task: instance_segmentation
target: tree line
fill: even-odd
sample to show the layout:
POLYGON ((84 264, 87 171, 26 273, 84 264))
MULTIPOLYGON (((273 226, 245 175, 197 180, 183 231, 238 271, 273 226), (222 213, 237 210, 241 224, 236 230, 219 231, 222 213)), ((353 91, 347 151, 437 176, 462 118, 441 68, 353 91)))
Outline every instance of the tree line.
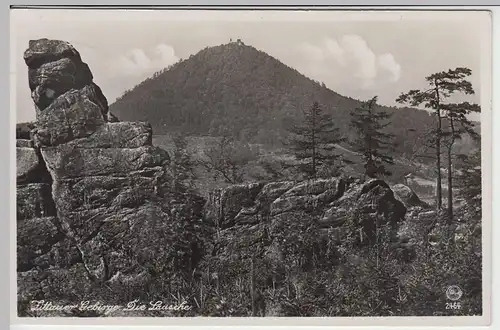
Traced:
MULTIPOLYGON (((277 165, 269 163, 259 158, 259 151, 247 143, 237 140, 228 131, 215 145, 204 150, 204 159, 196 163, 192 162, 191 166, 200 165, 213 175, 215 179, 221 179, 230 185, 245 182, 245 165, 251 162, 258 162, 272 180, 288 178, 293 173, 296 178, 305 179, 338 176, 351 161, 345 158, 338 152, 337 147, 346 140, 331 114, 325 111, 319 102, 313 102, 310 107, 304 109, 302 116, 287 128, 288 138, 282 143, 294 157, 294 162, 284 161, 277 165)), ((429 88, 420 90, 411 90, 400 95, 396 101, 401 104, 424 107, 432 112, 435 125, 423 134, 425 148, 415 155, 429 158, 429 149, 435 162, 434 169, 436 176, 435 206, 439 212, 443 207, 443 178, 446 174, 447 186, 447 200, 446 213, 450 223, 453 218, 454 187, 469 191, 476 189, 480 191, 480 174, 473 187, 462 184, 472 179, 464 174, 480 170, 480 154, 466 155, 454 153, 453 146, 467 134, 478 142, 480 138, 474 129, 474 125, 467 115, 480 111, 479 105, 467 102, 457 103, 450 102, 450 98, 456 94, 473 95, 475 90, 467 79, 471 74, 470 68, 458 68, 433 74, 425 78, 429 88)), ((364 168, 363 178, 385 178, 391 174, 391 168, 395 163, 393 156, 395 135, 390 133, 392 114, 377 104, 377 95, 350 111, 350 125, 354 138, 350 143, 354 152, 361 157, 364 168)), ((178 154, 186 146, 178 139, 178 154)), ((180 163, 188 163, 186 159, 180 163)))
MULTIPOLYGON (((471 75, 471 69, 459 67, 455 69, 436 73, 426 77, 425 79, 428 85, 428 89, 416 90, 412 90, 399 96, 397 102, 409 104, 413 106, 418 106, 422 105, 426 108, 433 111, 435 119, 435 127, 429 131, 429 138, 426 144, 435 151, 436 189, 436 209, 441 210, 443 201, 442 190, 442 154, 444 149, 445 155, 448 189, 447 208, 448 221, 451 222, 453 218, 453 165, 455 157, 452 153, 455 142, 460 139, 466 133, 470 135, 473 139, 480 139, 479 135, 473 130, 474 125, 467 117, 468 114, 481 112, 479 104, 472 104, 468 102, 455 103, 449 101, 453 94, 457 94, 471 95, 475 93, 473 88, 471 82, 466 79, 471 75)), ((461 154, 461 158, 467 157, 461 154)))

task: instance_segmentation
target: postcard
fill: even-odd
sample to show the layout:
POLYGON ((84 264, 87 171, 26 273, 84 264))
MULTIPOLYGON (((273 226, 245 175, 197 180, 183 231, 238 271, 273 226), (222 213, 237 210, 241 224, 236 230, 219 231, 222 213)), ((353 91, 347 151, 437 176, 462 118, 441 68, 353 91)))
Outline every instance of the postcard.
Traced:
POLYGON ((227 9, 15 9, 11 10, 12 113, 15 117, 16 188, 12 187, 17 212, 12 221, 13 270, 11 299, 17 324, 69 324, 81 320, 87 324, 106 324, 239 325, 487 325, 490 319, 491 277, 491 14, 485 10, 455 10, 227 9))

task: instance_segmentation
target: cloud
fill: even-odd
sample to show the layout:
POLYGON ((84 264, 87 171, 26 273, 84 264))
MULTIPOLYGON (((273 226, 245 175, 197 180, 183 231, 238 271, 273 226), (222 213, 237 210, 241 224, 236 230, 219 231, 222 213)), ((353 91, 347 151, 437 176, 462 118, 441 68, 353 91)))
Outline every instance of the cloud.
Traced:
POLYGON ((340 45, 344 51, 343 55, 351 64, 355 71, 354 72, 355 76, 363 80, 364 83, 371 84, 377 75, 376 56, 372 50, 368 46, 365 40, 358 36, 354 35, 347 35, 342 37, 340 45))
POLYGON ((391 77, 391 81, 396 82, 400 79, 401 75, 401 67, 392 54, 388 53, 381 55, 377 58, 378 63, 376 64, 382 69, 384 69, 392 75, 391 77))
POLYGON ((331 79, 327 75, 337 74, 336 81, 347 85, 351 84, 363 89, 372 89, 381 83, 396 82, 401 78, 401 67, 394 57, 391 53, 376 54, 360 35, 345 35, 338 39, 326 38, 318 44, 304 43, 299 46, 299 51, 304 55, 305 61, 305 74, 310 73, 315 76, 314 79, 327 80, 331 79))
POLYGON ((151 74, 177 62, 179 59, 176 55, 173 47, 165 44, 160 44, 155 47, 146 51, 139 48, 132 49, 117 58, 113 59, 108 66, 108 72, 111 77, 121 76, 142 76, 151 74))
POLYGON ((173 47, 164 44, 160 44, 156 46, 155 50, 157 54, 159 54, 160 57, 163 63, 169 63, 169 65, 178 61, 179 59, 175 54, 173 47))

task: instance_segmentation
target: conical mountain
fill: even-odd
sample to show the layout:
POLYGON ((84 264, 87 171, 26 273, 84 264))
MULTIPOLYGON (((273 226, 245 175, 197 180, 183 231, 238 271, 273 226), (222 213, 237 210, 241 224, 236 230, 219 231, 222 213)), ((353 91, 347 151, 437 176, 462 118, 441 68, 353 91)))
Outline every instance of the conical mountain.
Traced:
MULTIPOLYGON (((349 111, 360 105, 360 101, 343 96, 329 89, 324 85, 309 78, 262 51, 239 42, 233 42, 219 46, 208 47, 168 68, 156 73, 126 93, 109 107, 123 121, 147 121, 152 124, 155 134, 164 134, 179 130, 195 135, 219 135, 225 132, 230 132, 247 141, 272 144, 277 143, 285 134, 285 127, 296 117, 301 115, 303 109, 318 101, 325 110, 332 113, 335 121, 345 135, 349 135, 351 131, 349 127, 349 111)), ((414 109, 385 108, 384 111, 394 112, 390 129, 397 137, 398 148, 402 154, 406 141, 432 123, 432 119, 428 112, 414 109), (411 128, 417 132, 407 132, 411 128)))

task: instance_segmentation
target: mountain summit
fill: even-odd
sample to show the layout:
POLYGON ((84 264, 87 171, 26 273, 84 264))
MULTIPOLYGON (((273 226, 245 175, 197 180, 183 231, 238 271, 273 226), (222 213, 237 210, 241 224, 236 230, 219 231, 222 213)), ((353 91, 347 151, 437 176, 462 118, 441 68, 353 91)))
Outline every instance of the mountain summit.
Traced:
MULTIPOLYGON (((361 105, 360 101, 343 96, 329 89, 323 84, 311 79, 267 54, 238 40, 239 41, 212 47, 207 47, 195 54, 155 74, 125 93, 110 106, 110 111, 117 114, 121 121, 147 121, 151 123, 156 134, 170 133, 179 130, 195 135, 220 135, 224 133, 232 133, 242 139, 256 143, 275 144, 285 135, 285 128, 295 118, 302 115, 302 111, 316 101, 328 112, 332 114, 336 124, 346 136, 350 136, 349 120, 349 111, 361 105)), ((432 124, 432 118, 427 111, 406 108, 384 107, 385 112, 394 113, 390 132, 396 135, 399 152, 403 152, 405 141, 432 124), (408 132, 408 129, 416 129, 416 132, 408 132)))

